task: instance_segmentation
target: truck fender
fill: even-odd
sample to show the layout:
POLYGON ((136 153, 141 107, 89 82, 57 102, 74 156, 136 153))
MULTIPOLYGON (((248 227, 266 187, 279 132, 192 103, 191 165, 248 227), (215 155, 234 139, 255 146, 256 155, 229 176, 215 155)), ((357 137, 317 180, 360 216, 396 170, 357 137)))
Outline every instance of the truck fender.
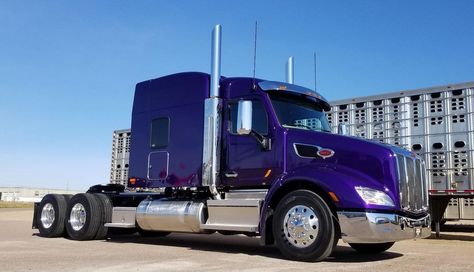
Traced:
MULTIPOLYGON (((336 211, 341 208, 348 209, 362 209, 366 208, 365 203, 358 196, 353 186, 363 186, 383 190, 384 186, 382 182, 375 179, 359 171, 341 166, 335 167, 318 167, 314 165, 307 165, 283 174, 277 178, 270 188, 267 194, 261 210, 260 223, 260 232, 262 239, 262 243, 267 244, 272 243, 271 235, 271 228, 267 225, 273 214, 273 210, 278 200, 282 198, 285 194, 296 189, 308 189, 320 195, 330 208, 334 215, 337 222, 336 211), (328 193, 333 192, 338 201, 333 201, 333 197, 328 193)), ((396 199, 394 193, 396 192, 388 192, 392 199, 396 199)))

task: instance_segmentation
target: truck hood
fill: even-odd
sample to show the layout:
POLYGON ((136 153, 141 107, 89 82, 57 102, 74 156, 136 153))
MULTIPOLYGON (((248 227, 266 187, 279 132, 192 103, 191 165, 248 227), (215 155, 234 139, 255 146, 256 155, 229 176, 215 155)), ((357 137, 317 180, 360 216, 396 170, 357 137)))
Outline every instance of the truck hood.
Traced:
POLYGON ((394 157, 396 153, 407 153, 408 151, 393 146, 353 137, 307 130, 290 128, 286 130, 287 136, 287 168, 289 171, 303 167, 307 168, 310 167, 318 172, 327 172, 329 177, 331 172, 335 173, 344 179, 336 182, 344 182, 348 187, 361 186, 365 186, 380 190, 388 191, 392 192, 393 199, 397 199, 396 195, 398 191, 396 162, 394 157))

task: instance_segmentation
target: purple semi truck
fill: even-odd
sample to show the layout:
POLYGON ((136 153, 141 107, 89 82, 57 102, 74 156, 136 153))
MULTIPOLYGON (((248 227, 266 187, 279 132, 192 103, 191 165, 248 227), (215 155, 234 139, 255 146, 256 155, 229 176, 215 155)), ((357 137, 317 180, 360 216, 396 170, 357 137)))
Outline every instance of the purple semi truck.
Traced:
POLYGON ((103 239, 112 228, 124 228, 146 235, 162 236, 172 232, 239 234, 259 236, 263 245, 276 245, 287 258, 304 261, 319 261, 330 255, 340 238, 358 251, 376 253, 386 251, 398 240, 428 237, 431 231, 424 163, 420 158, 404 149, 347 136, 331 134, 324 111, 331 109, 327 101, 316 91, 291 84, 252 78, 234 78, 220 76, 220 56, 221 28, 217 25, 213 32, 212 74, 193 72, 175 74, 139 83, 136 87, 132 116, 132 136, 128 187, 133 190, 124 191, 124 186, 111 184, 92 186, 87 193, 73 195, 46 195, 40 203, 36 203, 33 227, 38 228, 41 236, 50 237, 66 235, 75 240, 103 239))

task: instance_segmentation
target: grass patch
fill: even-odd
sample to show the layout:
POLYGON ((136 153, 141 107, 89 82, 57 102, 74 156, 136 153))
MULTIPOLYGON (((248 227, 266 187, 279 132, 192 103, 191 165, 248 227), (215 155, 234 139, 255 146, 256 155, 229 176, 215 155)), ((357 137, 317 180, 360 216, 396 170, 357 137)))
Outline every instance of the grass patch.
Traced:
POLYGON ((33 208, 34 204, 35 203, 25 202, 7 201, 0 201, 0 208, 33 208))

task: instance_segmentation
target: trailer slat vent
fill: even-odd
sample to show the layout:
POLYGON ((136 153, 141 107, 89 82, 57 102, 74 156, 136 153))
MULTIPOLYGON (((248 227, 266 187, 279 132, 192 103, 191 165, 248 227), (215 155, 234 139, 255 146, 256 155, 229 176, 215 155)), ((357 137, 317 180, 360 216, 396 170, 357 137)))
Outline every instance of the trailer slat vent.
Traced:
POLYGON ((463 94, 463 90, 453 90, 452 93, 454 96, 458 96, 463 94))
POLYGON ((411 99, 411 101, 418 101, 420 99, 420 95, 415 95, 410 97, 411 99))
POLYGON ((413 150, 418 151, 416 150, 421 150, 422 148, 421 144, 414 144, 412 147, 413 150))
MULTIPOLYGON (((442 177, 446 176, 446 157, 445 152, 432 152, 432 167, 431 171, 434 178, 437 177, 442 177)), ((438 183, 440 183, 444 180, 434 179, 433 182, 438 183)))
POLYGON ((459 141, 455 142, 454 146, 457 148, 461 148, 465 147, 465 142, 463 141, 459 141))
MULTIPOLYGON (((466 151, 455 151, 453 155, 454 169, 454 176, 467 176, 468 174, 468 155, 466 151)), ((459 181, 455 179, 455 182, 463 182, 463 180, 459 181)))
POLYGON ((433 146, 433 148, 438 149, 439 149, 443 148, 443 144, 441 143, 434 143, 433 146))
POLYGON ((435 92, 437 93, 432 93, 431 96, 433 98, 440 98, 441 97, 441 93, 439 92, 435 92))

